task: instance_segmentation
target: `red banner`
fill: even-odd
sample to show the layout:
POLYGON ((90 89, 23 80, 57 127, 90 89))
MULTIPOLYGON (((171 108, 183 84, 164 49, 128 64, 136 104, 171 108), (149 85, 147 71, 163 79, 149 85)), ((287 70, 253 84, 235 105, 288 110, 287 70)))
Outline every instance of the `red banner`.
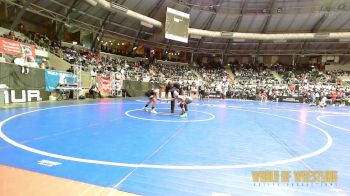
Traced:
POLYGON ((16 55, 24 53, 26 57, 27 56, 33 56, 31 57, 35 58, 35 46, 33 45, 26 44, 12 40, 0 37, 0 53, 3 53, 11 55, 16 55))
POLYGON ((112 91, 112 86, 113 82, 112 78, 107 78, 99 77, 99 84, 100 92, 105 93, 111 93, 112 91))
POLYGON ((288 86, 288 89, 292 91, 296 90, 295 89, 295 86, 288 86))

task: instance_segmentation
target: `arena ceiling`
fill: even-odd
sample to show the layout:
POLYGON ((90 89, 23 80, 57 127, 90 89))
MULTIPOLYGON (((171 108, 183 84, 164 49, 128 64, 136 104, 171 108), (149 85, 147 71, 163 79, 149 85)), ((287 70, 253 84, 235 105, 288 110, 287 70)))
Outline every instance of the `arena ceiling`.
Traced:
MULTIPOLYGON (((166 8, 170 7, 190 14, 190 27, 208 30, 259 33, 276 33, 325 32, 350 32, 350 0, 114 0, 114 2, 124 6, 129 9, 165 23, 166 8)), ((161 29, 142 27, 139 21, 121 13, 113 14, 99 6, 92 6, 83 0, 65 0, 33 0, 27 11, 68 23, 87 30, 98 31, 106 18, 106 23, 104 27, 106 31, 105 36, 113 38, 117 36, 133 43, 141 43, 151 46, 182 51, 192 51, 200 53, 233 55, 280 54, 350 54, 350 40, 321 40, 308 41, 300 40, 281 42, 274 42, 250 41, 215 38, 190 38, 187 44, 173 41, 169 41, 164 38, 164 33, 161 29), (73 9, 69 14, 69 11, 73 4, 73 9)), ((23 6, 25 2, 6 0, 9 4, 16 6, 23 6)))

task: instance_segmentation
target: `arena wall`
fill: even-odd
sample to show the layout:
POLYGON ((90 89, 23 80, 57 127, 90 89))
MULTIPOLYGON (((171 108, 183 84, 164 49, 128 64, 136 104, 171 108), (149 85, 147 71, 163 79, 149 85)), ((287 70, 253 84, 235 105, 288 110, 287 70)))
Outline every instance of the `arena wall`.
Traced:
POLYGON ((17 98, 21 98, 22 96, 23 91, 34 90, 39 90, 40 92, 40 97, 44 100, 49 100, 49 97, 50 93, 45 91, 45 78, 44 71, 41 69, 31 68, 28 74, 22 74, 21 72, 21 68, 20 66, 8 63, 0 63, 0 84, 5 84, 10 88, 7 90, 15 92, 15 97, 17 98))

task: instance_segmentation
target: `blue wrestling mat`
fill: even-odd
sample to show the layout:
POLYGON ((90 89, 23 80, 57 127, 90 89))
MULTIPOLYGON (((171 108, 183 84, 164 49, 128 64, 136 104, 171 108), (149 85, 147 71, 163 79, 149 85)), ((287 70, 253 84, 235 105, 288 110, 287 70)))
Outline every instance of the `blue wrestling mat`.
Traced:
POLYGON ((179 107, 175 114, 170 114, 170 103, 158 103, 157 108, 158 114, 142 111, 146 99, 115 101, 102 100, 98 102, 75 105, 53 106, 7 110, 0 110, 0 164, 102 186, 142 195, 157 195, 161 196, 178 195, 321 195, 350 195, 350 109, 346 107, 330 107, 323 109, 312 107, 305 104, 273 103, 263 103, 250 101, 226 100, 195 101, 189 105, 188 118, 179 117, 179 107), (337 179, 333 182, 311 182, 305 179, 299 183, 295 182, 296 174, 301 171, 336 171, 337 179), (279 172, 290 171, 292 178, 287 182, 257 182, 253 174, 259 171, 275 171, 279 172))

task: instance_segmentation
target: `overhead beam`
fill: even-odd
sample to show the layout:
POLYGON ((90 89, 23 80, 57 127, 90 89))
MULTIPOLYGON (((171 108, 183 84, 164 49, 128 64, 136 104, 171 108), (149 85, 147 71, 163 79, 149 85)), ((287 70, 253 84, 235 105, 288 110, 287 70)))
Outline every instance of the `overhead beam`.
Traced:
MULTIPOLYGON (((265 22, 261 31, 261 33, 266 33, 267 30, 271 20, 272 16, 274 12, 274 7, 276 0, 271 0, 269 6, 269 15, 268 15, 266 20, 265 21, 265 22)), ((254 58, 258 59, 260 52, 262 44, 262 41, 260 40, 257 47, 256 52, 256 57, 254 58)))
POLYGON ((91 50, 94 51, 94 49, 95 49, 98 42, 99 41, 102 39, 105 31, 105 25, 107 24, 107 20, 110 18, 111 14, 111 12, 108 12, 99 28, 99 29, 94 38, 91 46, 91 50))
MULTIPOLYGON (((118 23, 120 24, 124 23, 127 19, 131 19, 127 16, 125 14, 124 17, 121 21, 121 22, 118 23)), ((140 3, 144 2, 142 0, 140 1, 135 5, 133 9, 134 9, 138 7, 140 3)), ((120 3, 117 4, 122 5, 124 4, 126 0, 124 0, 120 3)))
MULTIPOLYGON (((213 11, 211 15, 205 23, 204 28, 202 29, 206 30, 210 29, 211 25, 212 25, 214 20, 215 20, 217 13, 217 7, 221 5, 222 4, 222 0, 218 0, 216 1, 215 2, 215 6, 213 7, 212 8, 213 11)), ((198 41, 196 47, 195 52, 198 52, 201 44, 202 44, 204 38, 202 36, 198 41)), ((194 61, 196 61, 198 57, 198 55, 194 55, 194 61)))
MULTIPOLYGON (((213 11, 211 15, 205 23, 203 30, 204 28, 204 30, 208 30, 211 26, 213 22, 216 17, 217 11, 217 6, 220 6, 222 1, 223 0, 217 0, 215 3, 216 6, 212 8, 213 10, 213 11)), ((200 47, 201 43, 202 45, 203 38, 200 38, 197 43, 196 50, 194 51, 198 51, 200 47)))
POLYGON ((65 19, 64 17, 63 22, 61 22, 56 33, 56 36, 54 37, 58 38, 59 38, 59 37, 64 31, 64 26, 66 21, 68 21, 69 16, 72 12, 74 7, 78 4, 79 1, 78 0, 74 0, 74 1, 70 7, 65 15, 65 19))
MULTIPOLYGON (((237 32, 239 29, 242 22, 244 11, 245 13, 245 9, 247 4, 247 0, 243 0, 241 4, 240 14, 237 19, 234 26, 231 31, 233 32, 237 32)), ((233 39, 228 39, 226 44, 225 47, 223 55, 224 59, 223 60, 224 64, 227 64, 227 55, 225 55, 231 48, 231 44, 233 43, 233 39)))
MULTIPOLYGON (((103 21, 103 18, 98 17, 90 14, 85 11, 79 10, 77 9, 73 11, 76 11, 74 12, 81 14, 79 15, 84 15, 101 22, 103 21)), ((111 24, 118 27, 130 30, 131 31, 137 32, 137 29, 136 29, 129 27, 121 25, 118 23, 111 21, 110 24, 111 24)), ((49 0, 52 2, 58 5, 59 5, 64 8, 68 8, 69 7, 55 0, 49 0)), ((74 19, 77 20, 82 21, 78 18, 81 16, 78 16, 78 17, 74 19)), ((123 0, 124 3, 127 0, 123 0)), ((150 35, 152 34, 148 33, 146 33, 150 35)), ((9 0, 4 0, 7 1, 11 1, 9 0)), ((123 4, 122 2, 121 4, 123 4)), ((39 5, 38 7, 40 7, 39 5)))
MULTIPOLYGON (((202 29, 206 30, 209 29, 213 22, 216 16, 216 15, 214 12, 208 19, 205 23, 205 27, 202 29)), ((196 50, 197 51, 198 51, 201 44, 203 40, 203 38, 200 38, 197 43, 196 50)))
MULTIPOLYGON (((148 14, 149 17, 153 18, 156 14, 160 8, 161 8, 165 1, 166 0, 159 0, 156 4, 148 14)), ((144 26, 141 25, 139 29, 136 37, 134 41, 133 48, 138 46, 140 41, 142 38, 144 34, 143 32, 144 30, 144 26)), ((136 53, 136 50, 133 50, 133 57, 136 53)))
POLYGON ((21 9, 20 11, 11 25, 10 30, 13 31, 17 26, 22 18, 22 17, 24 14, 26 10, 30 5, 32 1, 33 0, 27 0, 24 5, 21 9))
MULTIPOLYGON (((329 2, 326 8, 325 12, 319 20, 317 21, 316 22, 311 29, 311 33, 315 33, 319 30, 322 25, 326 20, 329 16, 329 13, 331 9, 331 7, 330 7, 332 2, 329 2)), ((305 52, 305 48, 308 42, 306 40, 301 44, 300 51, 300 55, 303 55, 305 52)), ((300 61, 300 56, 297 56, 297 63, 301 62, 300 61)))
POLYGON ((329 16, 329 13, 327 12, 325 13, 324 13, 320 19, 315 23, 311 30, 312 33, 314 33, 318 31, 321 26, 326 20, 329 16))
MULTIPOLYGON (((46 8, 38 6, 39 5, 32 4, 32 6, 28 7, 27 11, 35 14, 49 19, 55 21, 59 22, 63 22, 64 18, 65 18, 64 15, 55 12, 46 8)), ((98 27, 94 25, 83 22, 75 19, 70 19, 73 23, 73 25, 81 29, 88 31, 96 32, 97 34, 98 28, 98 27)), ((122 38, 131 42, 135 38, 134 37, 116 32, 111 30, 106 29, 106 33, 107 32, 112 36, 118 36, 122 38)), ((10 6, 15 6, 21 8, 23 7, 23 5, 13 2, 9 0, 5 0, 9 5, 10 6)), ((155 42, 151 43, 154 44, 158 44, 155 42)))
MULTIPOLYGON (((323 14, 321 18, 314 24, 311 30, 311 33, 313 33, 317 32, 326 19, 328 18, 329 14, 330 13, 327 13, 323 14)), ((304 51, 304 49, 307 43, 307 41, 304 41, 301 46, 301 55, 304 51)))
POLYGON ((8 5, 6 1, 4 3, 4 10, 5 18, 7 21, 8 17, 8 5))
MULTIPOLYGON (((96 47, 98 45, 97 38, 99 37, 100 41, 104 36, 104 35, 107 31, 106 32, 105 26, 110 23, 112 24, 113 22, 111 20, 116 14, 117 16, 117 12, 111 12, 109 11, 101 25, 100 29, 96 35, 94 41, 96 42, 92 46, 96 47), (107 21, 106 19, 107 17, 107 21)), ((122 5, 127 1, 125 0, 123 0, 118 4, 122 5)), ((116 2, 119 0, 112 0, 112 2, 116 2)), ((122 24, 124 20, 121 23, 120 21, 118 25, 122 24)), ((135 45, 136 44, 132 41, 129 42, 132 43, 135 45)), ((134 37, 131 39, 135 39, 134 37)), ((140 2, 137 4, 138 5, 140 2)), ((114 24, 116 24, 115 22, 114 24)))

